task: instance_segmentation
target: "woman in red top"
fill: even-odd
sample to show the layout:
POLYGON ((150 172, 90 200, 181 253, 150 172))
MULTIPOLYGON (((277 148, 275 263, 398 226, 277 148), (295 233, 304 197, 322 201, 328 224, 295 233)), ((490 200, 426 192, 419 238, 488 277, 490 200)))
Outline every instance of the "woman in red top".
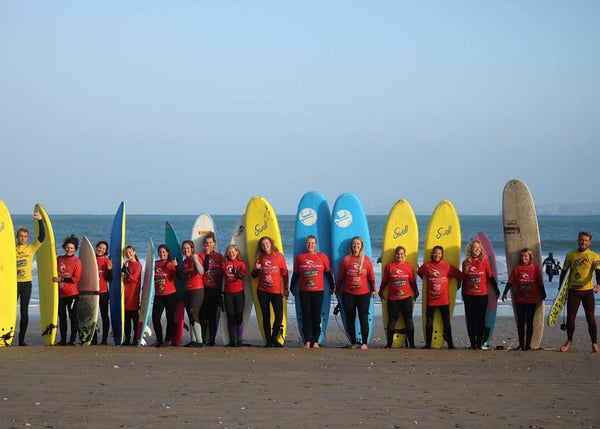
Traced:
MULTIPOLYGON (((109 297, 108 284, 112 279, 112 261, 106 256, 108 253, 108 243, 105 241, 101 241, 96 244, 96 255, 99 277, 99 308, 102 320, 102 338, 100 344, 102 345, 106 345, 110 327, 109 308, 109 297)), ((97 332, 93 336, 92 344, 97 344, 97 332)))
POLYGON ((458 279, 457 287, 459 288, 462 277, 461 271, 443 259, 443 246, 434 246, 431 253, 431 260, 423 264, 418 270, 418 276, 427 281, 426 300, 427 298, 426 311, 426 344, 424 348, 430 349, 432 340, 435 309, 439 307, 443 324, 443 336, 447 343, 449 349, 454 349, 450 319, 449 302, 449 283, 451 277, 458 279))
POLYGON ((386 348, 391 348, 393 341, 397 322, 399 314, 402 315, 405 325, 406 336, 410 348, 415 348, 414 339, 414 326, 412 317, 413 307, 413 300, 417 298, 419 294, 412 265, 406 261, 406 249, 402 246, 398 246, 395 250, 395 254, 394 261, 388 263, 384 269, 382 280, 379 291, 379 296, 383 302, 385 289, 389 287, 387 303, 388 309, 388 326, 386 327, 387 341, 386 348))
POLYGON ((79 294, 78 287, 78 282, 81 276, 81 261, 75 256, 75 252, 78 248, 79 240, 75 235, 71 235, 64 240, 62 244, 65 254, 57 257, 57 266, 58 276, 53 278, 53 281, 58 283, 59 291, 59 306, 58 310, 60 338, 59 345, 67 345, 67 312, 71 323, 71 331, 68 345, 75 345, 76 336, 78 331, 77 310, 77 303, 79 294))
POLYGON ((515 306, 518 332, 519 342, 519 346, 517 350, 525 351, 530 349, 534 326, 533 322, 538 300, 544 300, 546 295, 543 283, 543 277, 539 266, 533 263, 533 254, 530 249, 526 248, 520 252, 520 264, 515 266, 509 278, 502 296, 502 301, 505 302, 507 298, 507 292, 514 285, 515 289, 511 291, 515 306))
POLYGON ((253 278, 259 278, 257 295, 263 320, 263 328, 265 335, 266 342, 265 347, 283 347, 278 338, 283 319, 283 299, 289 297, 288 282, 288 274, 287 265, 283 254, 279 251, 270 237, 265 236, 259 240, 254 267, 251 274, 253 278), (270 312, 271 305, 275 316, 271 327, 270 312))
POLYGON ((304 348, 319 348, 318 342, 321 332, 321 315, 323 300, 325 289, 324 285, 326 280, 328 285, 327 289, 327 293, 332 294, 334 287, 333 278, 330 269, 329 259, 324 253, 316 251, 317 247, 317 240, 314 235, 310 235, 305 240, 305 252, 298 254, 294 262, 294 271, 291 282, 291 289, 293 294, 296 295, 296 284, 299 283, 299 291, 296 299, 300 299, 302 311, 302 326, 305 343, 304 348))
POLYGON ((206 346, 214 346, 217 332, 218 322, 219 307, 223 306, 221 292, 222 294, 222 271, 223 255, 214 250, 216 243, 216 237, 215 233, 211 231, 205 235, 203 241, 204 251, 198 255, 204 270, 203 278, 204 292, 204 298, 200 312, 200 318, 204 343, 206 346))
POLYGON ((492 272, 491 266, 480 241, 478 240, 473 240, 467 245, 466 257, 462 265, 462 269, 464 277, 462 287, 462 297, 464 302, 467 327, 470 343, 470 349, 474 350, 481 349, 485 339, 485 318, 488 301, 487 281, 489 281, 500 295, 498 287, 492 272))
POLYGON ((155 346, 159 347, 169 344, 174 330, 174 317, 177 300, 175 283, 177 263, 175 258, 171 259, 170 249, 164 244, 158 245, 158 260, 155 261, 155 273, 154 277, 155 287, 155 294, 153 302, 152 319, 155 333, 157 341, 155 346), (161 319, 163 311, 165 312, 167 324, 166 331, 163 344, 163 333, 161 319))
POLYGON ((202 277, 204 270, 195 251, 194 244, 192 240, 187 240, 182 243, 182 254, 184 258, 181 275, 184 282, 184 301, 190 325, 191 342, 186 345, 186 347, 203 347, 200 322, 200 310, 204 297, 204 289, 202 277))
POLYGON ((362 238, 357 236, 352 238, 350 245, 350 253, 344 257, 340 266, 336 284, 336 296, 340 296, 340 290, 343 294, 342 296, 344 309, 346 316, 346 326, 351 343, 350 348, 355 349, 359 347, 363 350, 368 349, 367 341, 369 336, 369 327, 368 316, 370 301, 371 297, 375 298, 377 295, 374 284, 375 280, 372 263, 369 257, 365 257, 364 252, 364 244, 362 238), (358 344, 356 338, 356 330, 355 323, 357 310, 361 329, 362 345, 358 344))
POLYGON ((240 254, 238 247, 232 243, 227 248, 225 253, 226 257, 222 264, 223 278, 224 305, 227 316, 228 330, 230 341, 226 346, 233 347, 238 347, 242 346, 243 323, 243 317, 245 302, 245 296, 243 280, 247 272, 246 264, 239 258, 240 254))
POLYGON ((127 246, 124 252, 124 256, 126 260, 122 268, 124 289, 125 318, 124 325, 125 340, 122 345, 136 344, 136 332, 139 316, 140 299, 142 266, 137 257, 135 248, 132 246, 127 246), (130 341, 132 337, 131 332, 133 332, 133 342, 130 341))

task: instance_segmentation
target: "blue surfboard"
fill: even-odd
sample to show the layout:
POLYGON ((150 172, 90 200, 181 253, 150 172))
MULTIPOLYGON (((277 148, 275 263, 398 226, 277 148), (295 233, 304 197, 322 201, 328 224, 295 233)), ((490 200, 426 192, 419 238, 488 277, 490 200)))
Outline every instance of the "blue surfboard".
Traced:
MULTIPOLYGON (((360 201, 356 195, 349 193, 344 193, 338 197, 333 207, 331 229, 332 227, 332 249, 334 273, 337 277, 342 260, 349 253, 351 240, 355 236, 360 236, 363 240, 365 257, 371 258, 372 254, 370 235, 366 215, 360 201)), ((370 342, 373 330, 374 308, 374 298, 370 299, 368 322, 369 322, 369 332, 366 343, 370 342)), ((350 340, 347 327, 346 318, 341 291, 340 296, 338 300, 340 305, 340 313, 346 334, 350 340)), ((356 326, 356 339, 359 344, 362 342, 362 335, 358 315, 355 322, 356 326)))
POLYGON ((121 202, 115 215, 113 222, 111 234, 109 255, 113 265, 113 269, 115 274, 109 284, 109 293, 110 315, 114 341, 115 345, 121 345, 123 340, 124 306, 123 283, 121 273, 121 268, 123 264, 123 250, 125 243, 125 226, 126 222, 125 203, 121 202))
MULTIPOLYGON (((331 250, 331 215, 329 206, 324 196, 320 192, 312 191, 303 195, 298 206, 295 225, 294 240, 294 258, 305 251, 305 240, 307 236, 314 235, 317 239, 317 251, 325 254, 331 261, 332 257, 331 250)), ((325 286, 321 315, 321 332, 318 341, 320 345, 324 340, 328 323, 331 302, 331 296, 329 292, 327 284, 325 286)), ((299 297, 299 283, 295 291, 295 304, 296 314, 299 332, 303 343, 306 341, 304 335, 302 326, 303 322, 302 306, 299 297)))
MULTIPOLYGON (((175 282, 177 298, 177 302, 174 319, 175 319, 175 328, 171 339, 170 344, 176 346, 181 346, 184 327, 185 317, 184 292, 184 284, 183 280, 176 277, 175 282)), ((165 230, 165 243, 170 251, 171 258, 175 258, 179 267, 183 267, 183 261, 180 242, 176 233, 172 226, 166 221, 165 230)))

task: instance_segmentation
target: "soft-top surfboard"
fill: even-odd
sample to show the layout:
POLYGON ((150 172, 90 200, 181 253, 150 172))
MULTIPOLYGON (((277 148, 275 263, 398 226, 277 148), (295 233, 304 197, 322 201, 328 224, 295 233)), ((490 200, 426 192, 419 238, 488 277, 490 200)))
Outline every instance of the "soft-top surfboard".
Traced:
POLYGON ((560 285, 560 287, 554 300, 549 312, 548 317, 547 324, 551 327, 555 325, 558 320, 566 302, 568 295, 568 284, 570 273, 570 269, 568 269, 565 274, 563 281, 560 285))
POLYGON ((79 336, 82 345, 89 345, 93 338, 96 328, 99 305, 99 278, 97 262, 94 248, 87 237, 83 235, 79 251, 79 258, 81 262, 81 276, 78 284, 79 296, 77 304, 77 316, 79 336))
MULTIPOLYGON (((419 239, 417 220, 411 205, 405 200, 399 200, 394 205, 389 213, 384 231, 382 246, 382 260, 381 265, 382 273, 389 262, 394 261, 396 247, 403 246, 406 250, 406 261, 412 265, 415 277, 417 276, 419 239)), ((394 334, 392 347, 403 347, 405 343, 406 334, 400 332, 406 327, 404 319, 399 315, 398 320, 394 328, 398 332, 394 334)), ((384 294, 385 299, 382 303, 382 315, 384 331, 388 325, 389 318, 387 302, 389 287, 385 287, 384 294)), ((414 296, 412 299, 414 305, 414 296)))
POLYGON ((124 291, 123 278, 121 274, 121 269, 123 265, 123 251, 125 246, 126 216, 125 203, 121 202, 115 215, 113 222, 111 233, 109 254, 113 265, 113 275, 109 285, 110 318, 113 332, 113 338, 115 345, 121 345, 123 341, 124 309, 124 291))
MULTIPOLYGON (((365 257, 372 258, 372 252, 370 234, 368 226, 367 218, 362 205, 357 196, 351 193, 344 193, 339 196, 335 202, 332 213, 332 250, 334 273, 337 278, 342 260, 349 254, 350 250, 351 241, 353 237, 358 236, 362 238, 364 245, 364 251, 365 257)), ((371 296, 369 307, 368 321, 369 325, 369 332, 367 338, 367 343, 369 343, 372 337, 374 313, 374 300, 371 296)), ((350 342, 351 340, 348 331, 345 311, 343 303, 343 290, 341 290, 338 300, 340 307, 340 313, 345 332, 350 342)), ((358 313, 355 321, 356 331, 356 341, 360 344, 363 342, 358 313)))
POLYGON ((150 237, 148 241, 144 271, 144 277, 141 292, 141 300, 138 325, 136 329, 137 346, 146 345, 145 337, 148 332, 147 329, 152 305, 151 305, 154 295, 154 263, 155 259, 154 252, 154 245, 152 240, 150 237))
MULTIPOLYGON (((253 295, 252 286, 250 278, 250 267, 247 266, 247 275, 243 278, 244 290, 244 300, 243 323, 238 329, 238 341, 242 343, 244 329, 248 324, 252 310, 253 304, 253 295)), ((238 258, 248 264, 248 260, 246 247, 245 228, 245 215, 242 215, 234 228, 230 242, 238 247, 240 253, 238 258)), ((225 310, 221 310, 220 329, 223 341, 223 344, 228 345, 231 341, 228 330, 228 318, 225 310)))
MULTIPOLYGON (((41 246, 36 253, 39 291, 40 311, 40 321, 42 337, 45 345, 54 345, 58 324, 58 284, 52 280, 58 276, 57 269, 57 259, 55 238, 52 225, 49 217, 44 207, 40 204, 35 204, 34 213, 39 212, 42 217, 42 221, 44 226, 45 238, 41 246)), ((39 235, 39 226, 38 222, 34 222, 35 237, 39 235)))
MULTIPOLYGON (((174 318, 174 329, 170 343, 172 346, 181 346, 185 321, 184 285, 184 281, 176 276, 175 282, 177 297, 177 301, 174 318)), ((172 259, 176 259, 179 267, 183 267, 183 259, 181 251, 181 245, 178 237, 173 227, 166 221, 165 230, 165 242, 170 251, 171 257, 172 259)))
MULTIPOLYGON (((541 267, 541 243, 536 212, 532 196, 528 188, 521 180, 511 180, 506 184, 503 192, 502 207, 504 237, 507 268, 508 275, 510 276, 514 268, 520 262, 520 251, 524 248, 530 248, 533 254, 533 263, 541 267)), ((534 317, 534 329, 531 344, 531 349, 539 349, 542 340, 544 325, 544 300, 539 300, 534 317)), ((516 317, 515 304, 513 300, 513 309, 515 313, 515 323, 516 317)), ((511 298, 515 291, 513 286, 511 293, 511 298)))
POLYGON ((16 249, 14 228, 11 216, 4 202, 0 198, 0 347, 5 346, 10 346, 14 337, 17 314, 17 285, 16 262, 16 249))
MULTIPOLYGON (((488 347, 494 331, 496 318, 498 301, 498 295, 495 289, 489 280, 487 282, 487 290, 488 300, 485 317, 485 329, 483 347, 488 347)), ((498 277, 495 253, 492 245, 486 234, 482 230, 473 238, 480 242, 491 267, 493 276, 496 281, 498 285, 498 277)))
MULTIPOLYGON (((279 251, 284 254, 281 236, 277 218, 273 209, 267 200, 259 195, 251 198, 247 205, 245 217, 246 246, 248 257, 247 261, 249 273, 254 266, 257 250, 258 243, 261 238, 267 236, 271 238, 279 251)), ((259 327, 264 342, 267 344, 267 339, 263 327, 263 317, 258 300, 257 292, 258 284, 258 279, 251 278, 256 315, 259 327)), ((287 313, 287 298, 282 294, 283 310, 283 316, 281 328, 277 339, 280 344, 284 344, 286 335, 287 313)), ((272 307, 270 318, 274 319, 272 307)))
MULTIPOLYGON (((325 197, 320 192, 312 191, 304 194, 299 203, 296 216, 294 238, 294 251, 293 255, 294 259, 300 254, 305 252, 305 241, 307 236, 314 235, 317 239, 317 251, 325 254, 329 259, 331 264, 331 214, 330 209, 325 197)), ((326 281, 323 297, 323 301, 321 309, 321 332, 318 341, 320 345, 324 340, 328 323, 331 304, 331 295, 326 281)), ((295 303, 296 315, 300 337, 303 343, 306 341, 304 336, 303 327, 303 316, 299 290, 295 290, 295 303)))
MULTIPOLYGON (((460 267, 461 247, 461 231, 459 219, 456 211, 451 202, 447 200, 443 200, 436 207, 433 212, 429 222, 425 238, 423 261, 429 261, 433 247, 439 245, 444 248, 443 259, 458 268, 460 267)), ((434 314, 433 332, 431 346, 433 348, 442 348, 444 342, 443 333, 443 324, 440 310, 436 308, 434 314)), ((458 284, 456 279, 452 278, 449 284, 449 300, 450 320, 452 320, 455 304, 458 284)), ((423 334, 426 335, 426 330, 427 286, 425 278, 423 281, 422 316, 423 334)))

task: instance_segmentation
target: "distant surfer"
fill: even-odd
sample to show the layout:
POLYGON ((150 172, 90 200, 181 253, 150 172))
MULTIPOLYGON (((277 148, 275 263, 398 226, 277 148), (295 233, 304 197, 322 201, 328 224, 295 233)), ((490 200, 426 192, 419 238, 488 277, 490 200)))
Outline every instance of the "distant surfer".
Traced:
POLYGON ((448 349, 454 349, 451 325, 449 305, 449 288, 450 278, 457 278, 457 289, 460 288, 460 284, 463 274, 459 269, 443 259, 444 248, 438 245, 433 247, 429 261, 424 263, 418 270, 418 276, 427 281, 426 300, 426 342, 425 349, 430 349, 432 341, 435 309, 439 309, 443 324, 443 337, 448 345, 448 349))
POLYGON ((45 237, 45 230, 41 214, 35 211, 33 218, 37 220, 39 226, 37 239, 32 243, 28 244, 29 230, 24 227, 18 228, 16 236, 17 240, 16 251, 17 281, 17 297, 20 303, 19 346, 27 346, 25 339, 29 319, 28 314, 28 309, 32 291, 32 262, 36 252, 39 250, 45 237))
POLYGON ((178 263, 176 258, 171 258, 170 249, 164 244, 158 245, 158 260, 155 261, 155 273, 154 277, 155 283, 155 294, 153 302, 152 315, 153 326, 156 337, 156 341, 155 346, 159 347, 166 346, 170 343, 173 335, 175 324, 175 311, 177 300, 175 281, 178 263), (164 311, 166 318, 166 331, 163 342, 163 332, 161 318, 164 311))
POLYGON ((350 252, 341 262, 337 278, 335 294, 342 299, 346 316, 346 322, 348 334, 350 338, 350 348, 356 349, 360 347, 363 350, 368 349, 369 325, 368 316, 371 297, 375 298, 377 294, 375 287, 375 278, 371 259, 364 254, 364 244, 362 238, 357 236, 352 238, 350 246, 350 252), (357 310, 361 332, 361 344, 357 343, 355 322, 357 310))
POLYGON ((329 258, 323 252, 317 252, 317 238, 313 235, 309 235, 305 240, 305 252, 298 254, 295 259, 294 264, 294 271, 292 277, 290 288, 292 292, 301 303, 302 313, 302 328, 305 341, 304 348, 319 348, 318 340, 321 334, 321 315, 324 293, 332 293, 334 289, 333 275, 331 274, 329 258), (325 290, 325 281, 328 286, 325 290), (298 284, 299 288, 295 289, 298 284))
POLYGON ((136 331, 139 318, 142 267, 136 253, 136 249, 132 246, 127 246, 123 254, 126 259, 122 268, 125 311, 124 328, 125 339, 122 345, 128 345, 137 344, 136 331))
POLYGON ((215 233, 211 231, 204 236, 203 243, 204 251, 198 255, 204 270, 203 278, 204 290, 204 300, 200 312, 200 320, 204 345, 209 346, 214 346, 217 332, 219 308, 223 306, 222 299, 222 271, 223 255, 214 250, 216 243, 216 237, 215 233))
MULTIPOLYGON (((108 285, 112 280, 112 262, 107 256, 109 247, 107 241, 101 241, 96 244, 96 256, 99 278, 99 309, 102 321, 102 335, 100 345, 106 345, 110 328, 109 305, 109 294, 108 285)), ((92 342, 92 344, 97 344, 97 332, 95 332, 92 342)))
POLYGON ((223 295, 224 305, 227 316, 227 326, 230 342, 225 346, 234 347, 242 347, 243 319, 245 303, 244 279, 247 274, 247 267, 245 262, 240 259, 240 251, 236 244, 231 244, 226 248, 225 257, 222 268, 223 272, 223 295))
POLYGON ((79 240, 75 235, 71 235, 63 241, 62 246, 65 253, 57 257, 57 265, 58 277, 53 277, 53 281, 58 283, 59 293, 58 312, 59 322, 60 340, 58 344, 62 346, 67 345, 74 346, 78 331, 77 308, 78 296, 79 298, 78 284, 81 274, 82 267, 81 262, 75 254, 79 245, 79 240), (69 340, 67 343, 67 334, 68 330, 67 321, 67 313, 70 320, 71 330, 69 340))
POLYGON ((545 268, 545 272, 548 276, 548 281, 551 282, 554 275, 560 274, 560 262, 554 259, 552 251, 550 252, 547 258, 545 258, 542 264, 545 268))
POLYGON ((413 311, 413 303, 419 295, 419 294, 412 265, 406 261, 406 250, 402 245, 395 248, 394 260, 385 265, 383 272, 381 284, 379 290, 379 295, 382 301, 384 301, 384 290, 388 290, 387 300, 388 320, 388 324, 386 328, 386 335, 387 339, 385 348, 391 348, 393 343, 397 322, 400 315, 403 319, 405 327, 404 329, 408 343, 410 348, 415 348, 414 337, 414 327, 412 315, 413 311))
POLYGON ((194 244, 192 240, 187 240, 182 243, 181 251, 184 258, 181 276, 184 282, 184 301, 187 314, 189 319, 191 342, 185 345, 188 347, 202 347, 203 345, 199 313, 204 299, 204 289, 202 276, 204 272, 203 267, 199 260, 198 256, 195 252, 194 244))
POLYGON ((575 328, 575 321, 580 302, 583 304, 593 351, 600 354, 597 339, 597 327, 594 314, 595 306, 594 293, 600 292, 600 256, 589 249, 591 244, 592 236, 591 232, 581 231, 578 235, 578 249, 570 252, 567 255, 560 276, 560 283, 561 285, 566 275, 566 271, 570 270, 568 281, 566 285, 569 288, 567 302, 567 342, 561 347, 561 351, 567 351, 571 347, 573 335, 575 328))

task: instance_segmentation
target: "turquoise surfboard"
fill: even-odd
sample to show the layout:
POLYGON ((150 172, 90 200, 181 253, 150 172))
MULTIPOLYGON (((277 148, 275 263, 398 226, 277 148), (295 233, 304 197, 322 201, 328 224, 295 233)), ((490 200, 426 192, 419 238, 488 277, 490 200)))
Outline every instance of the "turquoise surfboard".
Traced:
MULTIPOLYGON (((356 195, 349 193, 344 193, 338 197, 333 207, 331 229, 332 227, 332 250, 334 274, 338 274, 341 263, 343 259, 349 252, 351 240, 354 236, 359 236, 363 239, 364 245, 365 257, 371 258, 372 254, 370 235, 366 215, 360 201, 356 195)), ((373 330, 374 300, 372 297, 370 300, 368 320, 369 324, 369 332, 366 343, 370 342, 373 330)), ((347 327, 346 318, 341 291, 340 296, 338 300, 340 304, 340 313, 346 334, 350 340, 347 327)), ((358 343, 362 343, 362 333, 360 327, 359 319, 357 314, 356 321, 356 339, 358 343)))
MULTIPOLYGON (((487 285, 488 297, 488 303, 486 308, 485 321, 485 329, 483 347, 489 347, 489 343, 494 331, 497 312, 498 300, 498 294, 488 279, 487 285)), ((495 253, 492 245, 486 234, 481 230, 475 237, 475 239, 480 241, 490 264, 494 278, 498 285, 498 277, 495 253)))
MULTIPOLYGON (((181 346, 184 327, 185 315, 184 292, 184 284, 183 280, 176 277, 175 282, 177 297, 177 301, 174 319, 175 325, 173 334, 171 339, 170 344, 176 346, 181 346)), ((176 258, 179 267, 183 267, 183 261, 180 242, 176 232, 170 224, 166 221, 165 232, 165 243, 169 249, 171 254, 171 258, 176 258)))
POLYGON ((137 346, 146 345, 145 337, 147 333, 147 328, 152 306, 151 304, 154 296, 154 263, 155 259, 154 252, 154 245, 152 239, 149 238, 146 255, 146 259, 144 271, 144 276, 141 294, 141 302, 138 325, 136 329, 137 337, 137 346))
MULTIPOLYGON (((331 215, 329 206, 324 196, 320 192, 312 191, 303 195, 298 206, 295 224, 294 241, 294 258, 305 251, 305 240, 307 236, 314 235, 317 239, 317 251, 326 254, 331 263, 332 256, 331 251, 331 215)), ((327 282, 325 282, 325 287, 321 315, 321 332, 318 341, 320 345, 324 340, 328 323, 331 302, 331 296, 329 292, 327 282)), ((301 302, 299 298, 299 283, 295 291, 295 304, 296 314, 299 332, 303 343, 305 342, 302 324, 303 324, 303 318, 301 302)))
POLYGON ((110 249, 109 254, 112 261, 114 273, 113 277, 109 285, 110 316, 113 333, 113 337, 115 345, 121 345, 123 340, 124 308, 124 304, 123 283, 121 273, 121 268, 123 264, 123 251, 125 244, 125 230, 126 220, 125 203, 121 202, 115 215, 113 222, 110 241, 110 249))

